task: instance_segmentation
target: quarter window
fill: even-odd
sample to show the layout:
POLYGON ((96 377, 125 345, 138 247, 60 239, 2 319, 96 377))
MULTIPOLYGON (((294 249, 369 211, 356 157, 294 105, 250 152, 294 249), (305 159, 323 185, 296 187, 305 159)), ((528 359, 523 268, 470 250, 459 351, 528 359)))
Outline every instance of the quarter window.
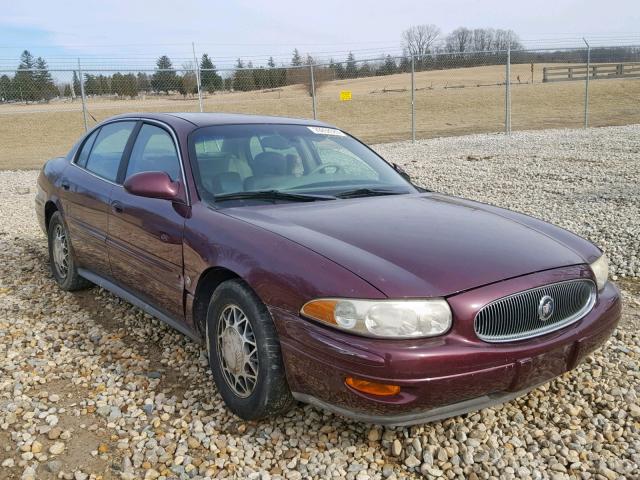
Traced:
POLYGON ((151 171, 162 171, 167 173, 172 180, 176 180, 180 178, 180 164, 175 145, 173 140, 167 131, 154 125, 144 124, 139 132, 130 156, 126 174, 126 178, 137 173, 151 171))
POLYGON ((100 129, 95 130, 84 143, 76 161, 77 164, 85 168, 92 147, 98 134, 100 129))
POLYGON ((129 121, 124 122, 117 122, 105 125, 99 131, 92 149, 86 162, 86 169, 105 179, 115 182, 122 157, 129 138, 137 122, 129 121))

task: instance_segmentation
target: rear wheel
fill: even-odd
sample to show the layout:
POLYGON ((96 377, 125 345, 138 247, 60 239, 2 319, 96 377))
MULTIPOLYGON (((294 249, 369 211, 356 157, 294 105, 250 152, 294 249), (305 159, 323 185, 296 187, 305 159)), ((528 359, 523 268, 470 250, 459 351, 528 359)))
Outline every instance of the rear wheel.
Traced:
POLYGON ((257 419, 279 414, 289 409, 294 402, 286 380, 277 334, 269 312, 252 290, 241 280, 234 279, 222 283, 215 291, 209 303, 206 326, 206 336, 210 367, 218 389, 228 407, 237 415, 246 420, 257 419))
POLYGON ((55 212, 50 219, 48 229, 48 241, 50 265, 53 276, 60 287, 64 290, 71 291, 89 287, 92 284, 78 274, 75 260, 68 232, 62 218, 61 212, 55 212))

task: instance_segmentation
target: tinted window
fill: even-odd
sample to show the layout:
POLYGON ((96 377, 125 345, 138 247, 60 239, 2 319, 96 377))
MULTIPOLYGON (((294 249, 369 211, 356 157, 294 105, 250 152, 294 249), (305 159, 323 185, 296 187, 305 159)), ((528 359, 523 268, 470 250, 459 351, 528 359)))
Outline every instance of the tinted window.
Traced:
POLYGON ((86 164, 86 169, 108 180, 112 181, 116 181, 119 166, 123 153, 130 135, 137 122, 117 122, 106 125, 100 129, 86 164))
POLYGON ((77 164, 83 167, 85 167, 92 147, 99 132, 99 129, 92 133, 88 139, 84 143, 82 149, 79 154, 76 161, 77 164))
POLYGON ((172 180, 176 180, 180 178, 180 164, 175 145, 172 138, 167 131, 159 127, 147 124, 144 124, 140 130, 131 153, 127 170, 126 177, 130 176, 137 173, 149 171, 164 171, 170 176, 172 180))

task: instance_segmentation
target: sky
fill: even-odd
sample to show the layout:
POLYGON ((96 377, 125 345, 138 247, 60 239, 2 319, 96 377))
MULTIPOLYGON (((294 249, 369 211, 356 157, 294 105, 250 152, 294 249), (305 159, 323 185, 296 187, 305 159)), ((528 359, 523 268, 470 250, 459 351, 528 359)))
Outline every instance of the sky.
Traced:
POLYGON ((312 2, 301 0, 238 0, 234 1, 174 0, 137 1, 133 0, 77 1, 32 0, 28 2, 4 1, 0 18, 0 66, 14 66, 21 51, 26 48, 48 60, 50 66, 67 64, 77 57, 103 64, 110 62, 114 65, 141 64, 152 66, 157 55, 168 54, 176 65, 193 59, 192 41, 198 56, 207 51, 219 67, 231 66, 238 57, 260 65, 271 54, 279 61, 288 61, 294 47, 315 57, 342 58, 351 49, 359 59, 378 57, 380 53, 401 54, 400 40, 402 31, 411 25, 431 23, 438 25, 444 34, 460 26, 513 29, 528 47, 577 46, 584 35, 594 44, 640 44, 640 0, 540 0, 524 1, 480 0, 427 0, 419 1, 395 0, 388 2, 353 0, 324 0, 312 2))

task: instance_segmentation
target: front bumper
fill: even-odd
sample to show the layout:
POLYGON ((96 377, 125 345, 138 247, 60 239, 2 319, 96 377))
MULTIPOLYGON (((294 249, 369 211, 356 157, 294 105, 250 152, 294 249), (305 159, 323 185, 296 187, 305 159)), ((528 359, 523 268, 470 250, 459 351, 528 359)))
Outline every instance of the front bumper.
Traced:
POLYGON ((577 322, 561 330, 528 340, 497 344, 486 343, 478 339, 473 332, 473 316, 486 302, 495 298, 564 279, 590 275, 587 267, 570 267, 518 278, 456 295, 448 299, 454 313, 454 325, 451 331, 442 337, 411 340, 386 340, 357 337, 307 321, 284 311, 271 309, 279 332, 288 382, 297 399, 364 422, 395 425, 407 425, 432 421, 465 413, 508 401, 576 367, 586 356, 604 343, 614 330, 620 318, 621 304, 618 289, 611 282, 603 289, 590 313, 577 322), (357 392, 343 383, 348 375, 377 382, 400 385, 401 393, 391 397, 381 397, 357 392))

